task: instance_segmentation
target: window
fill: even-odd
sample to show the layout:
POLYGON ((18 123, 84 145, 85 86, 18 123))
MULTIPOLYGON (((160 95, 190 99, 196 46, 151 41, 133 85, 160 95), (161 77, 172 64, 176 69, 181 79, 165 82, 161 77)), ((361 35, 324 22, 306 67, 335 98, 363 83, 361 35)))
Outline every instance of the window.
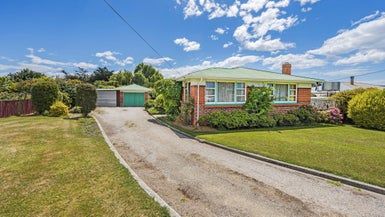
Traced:
POLYGON ((269 84, 268 86, 272 87, 273 89, 273 94, 275 103, 276 102, 296 102, 297 98, 297 92, 296 85, 294 84, 269 84))
POLYGON ((212 104, 219 103, 241 103, 245 102, 246 98, 246 87, 245 83, 222 82, 221 82, 206 82, 205 97, 205 102, 208 103, 214 103, 212 104))
POLYGON ((215 82, 206 82, 205 99, 206 102, 215 102, 216 87, 215 82))
POLYGON ((236 102, 245 102, 246 98, 245 93, 246 93, 245 88, 245 84, 243 83, 236 83, 236 102))

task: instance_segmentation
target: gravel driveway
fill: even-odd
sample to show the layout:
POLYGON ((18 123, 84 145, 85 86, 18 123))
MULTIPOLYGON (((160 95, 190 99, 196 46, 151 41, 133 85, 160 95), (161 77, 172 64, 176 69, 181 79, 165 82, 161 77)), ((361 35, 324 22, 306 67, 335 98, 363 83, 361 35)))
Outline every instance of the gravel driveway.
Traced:
POLYGON ((141 108, 98 108, 95 114, 112 142, 120 153, 140 177, 179 213, 183 216, 341 216, 385 216, 385 196, 343 185, 339 186, 327 180, 242 156, 187 138, 159 124, 141 108))

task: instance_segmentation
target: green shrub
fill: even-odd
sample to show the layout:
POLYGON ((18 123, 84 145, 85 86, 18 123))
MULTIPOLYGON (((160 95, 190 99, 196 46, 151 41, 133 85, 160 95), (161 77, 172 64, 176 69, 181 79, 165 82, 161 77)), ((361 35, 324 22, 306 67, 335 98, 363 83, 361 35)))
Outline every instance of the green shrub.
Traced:
POLYGON ((44 111, 49 110, 51 105, 57 100, 59 92, 59 90, 58 86, 54 80, 45 78, 47 79, 38 79, 33 85, 31 90, 31 94, 32 102, 36 110, 41 115, 44 111))
POLYGON ((68 93, 59 91, 58 100, 62 102, 69 107, 70 107, 72 103, 72 99, 70 97, 68 93))
POLYGON ((67 94, 69 98, 68 102, 70 102, 70 105, 68 105, 66 101, 62 101, 70 107, 74 107, 76 104, 76 86, 84 82, 81 82, 83 81, 73 79, 69 80, 60 79, 56 79, 57 82, 59 86, 60 92, 65 93, 67 94))
POLYGON ((64 116, 68 116, 69 112, 69 110, 68 106, 64 104, 64 103, 60 101, 57 101, 50 106, 49 115, 49 116, 56 117, 64 116))
POLYGON ((193 98, 189 97, 187 97, 189 98, 185 101, 181 103, 179 118, 182 122, 182 123, 186 125, 190 125, 191 124, 192 116, 194 108, 194 102, 193 98))
POLYGON ((273 117, 276 122, 277 126, 294 126, 299 125, 301 124, 300 120, 297 116, 293 114, 288 113, 286 114, 274 114, 273 117))
POLYGON ((272 96, 272 92, 271 88, 265 87, 251 87, 250 91, 247 95, 247 99, 244 105, 244 108, 247 112, 256 114, 261 115, 267 114, 270 110, 272 106, 273 97, 272 96))
POLYGON ((305 105, 307 106, 302 106, 294 110, 287 112, 290 114, 292 114, 298 117, 298 118, 302 125, 303 124, 315 124, 319 119, 319 114, 315 108, 309 105, 305 105))
POLYGON ((84 83, 82 84, 77 85, 76 90, 77 95, 76 98, 76 104, 81 107, 81 112, 85 118, 92 110, 96 109, 96 102, 97 96, 95 87, 90 84, 84 83))
POLYGON ((347 121, 348 105, 349 101, 355 96, 364 92, 371 89, 358 88, 357 89, 342 91, 332 96, 332 100, 333 98, 336 102, 337 109, 338 108, 339 108, 343 115, 345 120, 347 121))
POLYGON ((159 114, 159 112, 156 108, 152 107, 147 110, 151 115, 159 114))
POLYGON ((74 113, 81 114, 81 107, 77 106, 75 106, 70 109, 70 113, 74 113))
POLYGON ((234 129, 247 128, 248 126, 249 118, 249 114, 245 111, 241 110, 238 110, 229 112, 221 111, 216 111, 202 116, 199 120, 200 125, 207 125, 211 127, 223 130, 228 129, 234 129))
POLYGON ((355 96, 348 104, 348 117, 353 120, 355 124, 362 127, 376 129, 381 130, 385 130, 385 90, 373 89, 375 90, 365 91, 365 92, 355 96))
POLYGON ((264 115, 250 114, 249 117, 249 127, 252 128, 265 128, 274 127, 276 126, 276 122, 274 118, 270 116, 264 115))

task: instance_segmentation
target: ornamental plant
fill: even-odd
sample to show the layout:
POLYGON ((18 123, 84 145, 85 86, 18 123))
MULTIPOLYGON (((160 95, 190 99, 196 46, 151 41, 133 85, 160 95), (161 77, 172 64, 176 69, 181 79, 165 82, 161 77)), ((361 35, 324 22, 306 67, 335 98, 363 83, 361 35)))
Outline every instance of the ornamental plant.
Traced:
POLYGON ((67 105, 60 101, 57 101, 51 105, 49 112, 49 116, 56 117, 64 116, 68 116, 69 112, 69 109, 67 105))
POLYGON ((83 83, 76 86, 76 104, 81 107, 81 112, 85 118, 89 113, 96 108, 96 102, 97 96, 95 87, 93 85, 85 83, 83 83))
POLYGON ((268 87, 251 87, 251 88, 247 95, 247 99, 244 105, 244 108, 247 112, 252 113, 259 115, 267 115, 270 110, 272 106, 273 97, 272 96, 272 89, 268 87))
POLYGON ((45 111, 49 110, 51 105, 57 100, 59 94, 59 90, 58 86, 54 80, 46 78, 41 78, 36 81, 33 85, 31 89, 31 95, 32 103, 38 113, 41 114, 45 111))
POLYGON ((356 96, 349 102, 348 107, 348 117, 352 119, 356 125, 363 127, 381 130, 385 130, 385 90, 373 89, 375 90, 370 90, 356 96))

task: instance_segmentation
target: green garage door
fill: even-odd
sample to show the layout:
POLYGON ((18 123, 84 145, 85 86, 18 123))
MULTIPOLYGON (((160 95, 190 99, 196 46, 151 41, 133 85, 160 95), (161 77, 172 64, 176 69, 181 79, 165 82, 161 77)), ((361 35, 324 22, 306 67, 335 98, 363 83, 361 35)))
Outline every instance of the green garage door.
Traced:
POLYGON ((143 107, 144 105, 144 93, 124 93, 124 107, 143 107))

